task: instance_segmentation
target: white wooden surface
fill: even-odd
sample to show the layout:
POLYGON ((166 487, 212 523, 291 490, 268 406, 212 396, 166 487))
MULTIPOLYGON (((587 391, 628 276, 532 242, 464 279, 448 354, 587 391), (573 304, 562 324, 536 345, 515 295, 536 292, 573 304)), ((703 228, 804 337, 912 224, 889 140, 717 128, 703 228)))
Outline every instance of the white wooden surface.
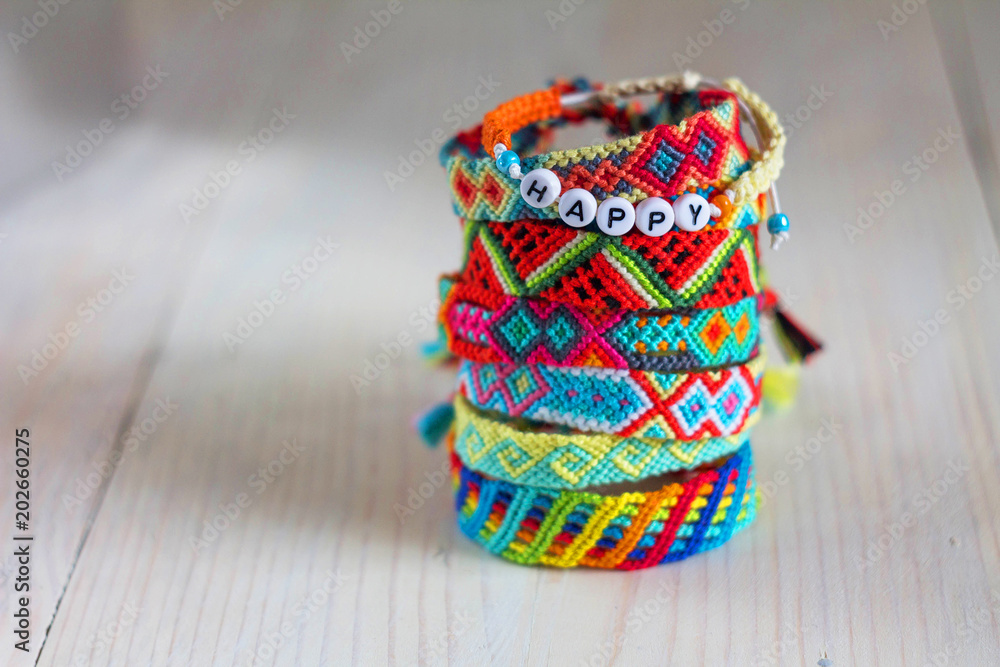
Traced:
MULTIPOLYGON (((348 63, 339 46, 385 5, 244 1, 220 20, 209 2, 70 3, 17 53, 1 50, 3 137, 9 158, 0 171, 0 256, 3 391, 0 422, 12 445, 14 428, 31 429, 34 542, 31 655, 12 650, 12 491, 0 494, 1 664, 203 665, 256 664, 815 664, 825 652, 835 665, 986 665, 1000 661, 1000 519, 1000 279, 988 280, 960 308, 951 292, 997 255, 1000 94, 995 75, 1000 8, 987 1, 922 5, 884 40, 877 21, 891 21, 892 4, 730 2, 582 4, 551 31, 545 15, 560 5, 409 4, 348 63), (791 135, 781 196, 795 228, 790 246, 763 259, 797 315, 829 346, 804 375, 796 409, 765 421, 755 431, 759 481, 778 481, 753 527, 724 548, 679 564, 636 573, 530 570, 490 557, 456 532, 449 488, 443 487, 401 525, 392 509, 444 463, 443 452, 425 449, 409 430, 411 415, 448 393, 449 373, 425 368, 413 343, 369 386, 357 393, 348 380, 402 333, 423 341, 437 273, 457 266, 459 238, 440 169, 431 160, 391 192, 382 177, 437 128, 450 129, 445 112, 491 76, 500 86, 475 114, 558 73, 607 80, 673 71, 674 55, 727 8, 735 18, 688 66, 714 76, 738 75, 785 116, 806 103, 814 87, 833 92, 791 135), (49 165, 108 113, 110 104, 158 64, 170 75, 73 173, 59 183, 49 165), (37 377, 23 384, 17 370, 123 267, 135 278, 37 377), (243 171, 188 225, 177 208, 232 158, 243 171), (234 353, 223 340, 276 287, 287 297, 234 353), (898 178, 906 190, 853 243, 843 228, 898 178), (283 107, 296 117, 251 163, 238 146, 283 107), (894 370, 888 358, 942 309, 948 319, 909 362, 894 370), (339 246, 294 292, 281 276, 312 253, 319 237, 339 246), (243 492, 250 503, 209 543, 192 548, 191 539, 243 492), (959 135, 915 181, 907 164, 950 128, 959 135), (118 451, 125 457, 87 497, 67 508, 65 498, 118 451), (127 433, 149 421, 159 402, 178 406, 135 448, 127 433), (251 476, 281 456, 286 440, 299 449, 266 484, 251 476), (842 426, 833 440, 802 456, 825 418, 842 426), (863 569, 857 565, 880 536, 887 546, 863 569), (917 520, 897 537, 885 537, 908 511, 917 520), (964 471, 953 484, 942 482, 950 463, 964 471)), ((13 30, 38 7, 21 0, 4 7, 0 25, 13 30)), ((0 459, 3 483, 11 478, 12 455, 0 459)))

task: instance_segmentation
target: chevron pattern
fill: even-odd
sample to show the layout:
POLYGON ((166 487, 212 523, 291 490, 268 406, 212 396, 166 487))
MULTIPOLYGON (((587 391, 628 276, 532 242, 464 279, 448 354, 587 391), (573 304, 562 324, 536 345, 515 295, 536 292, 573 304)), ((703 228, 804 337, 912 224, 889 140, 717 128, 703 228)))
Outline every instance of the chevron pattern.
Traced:
POLYGON ((498 420, 493 414, 473 408, 465 398, 456 397, 455 450, 470 469, 500 479, 525 485, 549 488, 582 488, 637 480, 665 473, 691 469, 736 451, 749 438, 745 434, 689 440, 663 439, 661 429, 655 424, 630 437, 590 433, 553 433, 535 429, 532 425, 514 421, 498 420))
POLYGON ((465 227, 467 253, 460 274, 462 282, 507 295, 537 297, 590 310, 616 310, 710 308, 724 306, 758 293, 757 228, 708 230, 699 233, 671 232, 659 239, 636 234, 617 237, 574 229, 560 223, 523 222, 468 222, 465 227))
POLYGON ((458 373, 457 390, 472 406, 507 416, 570 427, 583 431, 629 436, 640 434, 645 437, 689 440, 736 435, 749 427, 759 407, 761 385, 765 359, 760 355, 746 364, 721 370, 678 374, 595 368, 566 368, 550 366, 462 362, 458 373))

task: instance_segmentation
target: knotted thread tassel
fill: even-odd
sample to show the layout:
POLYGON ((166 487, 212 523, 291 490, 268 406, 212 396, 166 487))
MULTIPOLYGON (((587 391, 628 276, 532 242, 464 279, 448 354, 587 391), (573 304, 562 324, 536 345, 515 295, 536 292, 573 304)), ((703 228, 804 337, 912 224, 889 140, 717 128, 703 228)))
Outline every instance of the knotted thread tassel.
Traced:
POLYGON ((415 419, 415 427, 429 447, 436 447, 448 432, 455 418, 455 411, 451 402, 446 402, 434 406, 415 419))

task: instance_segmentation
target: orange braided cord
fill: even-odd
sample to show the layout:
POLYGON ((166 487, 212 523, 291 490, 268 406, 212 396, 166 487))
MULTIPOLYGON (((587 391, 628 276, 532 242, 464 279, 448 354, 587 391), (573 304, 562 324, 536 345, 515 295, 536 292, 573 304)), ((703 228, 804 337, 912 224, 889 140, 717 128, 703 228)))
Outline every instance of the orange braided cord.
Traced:
POLYGON ((521 96, 504 103, 485 115, 483 124, 482 137, 483 146, 489 155, 493 156, 493 147, 499 142, 509 149, 512 145, 511 134, 532 123, 558 116, 562 110, 559 92, 555 87, 521 96))

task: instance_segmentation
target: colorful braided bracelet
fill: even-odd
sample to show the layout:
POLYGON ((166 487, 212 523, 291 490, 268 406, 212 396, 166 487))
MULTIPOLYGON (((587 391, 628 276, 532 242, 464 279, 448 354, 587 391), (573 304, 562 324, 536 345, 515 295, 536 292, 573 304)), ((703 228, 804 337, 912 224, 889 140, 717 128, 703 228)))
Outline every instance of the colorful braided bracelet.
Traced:
POLYGON ((749 427, 759 407, 765 358, 762 354, 746 364, 715 371, 676 374, 582 367, 566 368, 542 365, 495 364, 463 361, 458 372, 457 391, 474 407, 508 416, 571 427, 583 431, 629 436, 638 435, 667 439, 695 440, 706 437, 721 437, 734 435, 749 427))
MULTIPOLYGON (((653 224, 649 216, 655 212, 661 224, 668 213, 684 231, 697 231, 709 225, 709 217, 723 218, 723 210, 738 206, 766 191, 770 194, 775 214, 767 221, 772 237, 772 248, 777 248, 788 238, 789 220, 781 212, 774 182, 782 166, 785 137, 776 115, 764 102, 734 78, 720 84, 733 92, 737 103, 728 117, 724 113, 718 122, 728 121, 738 135, 740 106, 750 118, 760 151, 754 165, 734 181, 731 188, 711 203, 696 193, 684 193, 671 205, 659 196, 647 194, 650 206, 636 207, 625 197, 611 196, 598 206, 595 195, 588 188, 572 188, 565 192, 558 173, 544 167, 536 167, 524 174, 520 156, 512 148, 512 133, 543 120, 560 116, 565 105, 585 103, 601 95, 611 99, 641 93, 689 91, 700 85, 718 88, 719 84, 701 80, 699 75, 686 73, 681 75, 624 82, 607 87, 604 91, 564 97, 558 89, 552 88, 513 99, 487 114, 483 122, 482 141, 484 150, 494 155, 496 171, 516 182, 523 202, 533 208, 543 209, 559 202, 558 210, 563 221, 572 226, 583 226, 595 218, 601 231, 616 236, 630 231, 639 216, 641 232, 653 234, 653 224)), ((637 161, 644 165, 637 176, 657 187, 669 188, 677 169, 672 169, 671 138, 690 132, 697 135, 700 145, 706 135, 705 128, 697 126, 703 117, 697 117, 689 131, 686 120, 670 133, 663 125, 653 129, 651 135, 638 135, 640 150, 637 161), (657 165, 669 174, 667 182, 656 169, 657 165)), ((693 153, 699 159, 709 152, 696 146, 693 153)), ((694 161, 686 165, 691 171, 694 161)), ((724 94, 716 90, 709 94, 724 94)))
POLYGON ((641 236, 614 237, 574 229, 542 221, 503 223, 473 221, 464 226, 466 255, 460 274, 462 281, 502 294, 537 297, 593 310, 612 309, 616 310, 702 308, 725 306, 760 292, 756 246, 756 228, 711 230, 697 234, 672 233, 660 238, 641 236))
POLYGON ((772 110, 735 79, 715 84, 689 74, 594 87, 576 81, 516 99, 487 114, 482 127, 460 134, 444 148, 455 211, 463 218, 464 250, 461 272, 441 279, 440 341, 427 350, 437 359, 461 358, 456 396, 420 417, 416 426, 429 444, 447 436, 460 529, 491 552, 518 563, 632 569, 673 561, 719 545, 752 520, 757 507, 749 440, 767 384, 769 400, 788 395, 794 371, 764 383, 760 315, 772 314, 777 341, 795 366, 821 347, 759 283, 758 228, 771 204, 767 227, 774 249, 788 237, 788 220, 780 211, 775 185, 786 139, 772 110), (618 135, 607 145, 542 155, 556 127, 588 119, 604 119, 618 135), (651 108, 621 98, 640 93, 656 96, 651 108), (757 148, 748 149, 740 134, 749 127, 757 148))
MULTIPOLYGON (((670 219, 651 222, 649 214, 636 228, 647 235, 661 227, 670 228, 676 220, 678 227, 692 232, 705 226, 722 227, 739 226, 739 208, 731 205, 735 192, 725 190, 750 168, 749 152, 740 134, 739 106, 736 94, 723 90, 665 92, 661 96, 659 113, 639 114, 631 107, 603 104, 579 117, 603 117, 620 127, 624 116, 631 116, 629 124, 641 124, 659 116, 678 125, 656 124, 652 129, 603 145, 539 155, 522 160, 515 150, 505 150, 503 157, 495 156, 492 146, 478 153, 478 159, 469 159, 460 154, 470 138, 487 143, 483 125, 463 134, 464 141, 451 143, 449 151, 444 154, 456 213, 463 218, 509 221, 521 218, 562 219, 569 224, 582 227, 595 219, 599 203, 616 197, 637 204, 647 199, 674 200, 685 193, 696 193, 705 206, 698 216, 686 216, 690 211, 681 205, 662 212, 670 219), (523 183, 520 174, 535 171, 540 180, 523 183), (561 209, 553 204, 557 198, 565 200, 561 209), (530 191, 535 197, 522 197, 523 191, 530 191)), ((540 94, 558 105, 561 97, 559 87, 544 91, 540 94)), ((544 120, 564 117, 571 110, 554 107, 544 120)), ((534 147, 523 142, 516 146, 509 136, 507 142, 519 151, 529 151, 534 147)))
POLYGON ((703 369, 747 361, 756 355, 760 338, 759 298, 750 297, 721 308, 672 312, 646 311, 611 311, 595 312, 548 301, 502 296, 460 283, 446 277, 441 280, 442 298, 440 320, 448 349, 456 356, 478 362, 523 363, 563 366, 583 366, 669 372, 703 369))
MULTIPOLYGON (((734 452, 749 439, 747 434, 692 440, 662 439, 660 427, 653 425, 640 434, 626 438, 605 434, 547 432, 516 421, 502 421, 489 414, 471 407, 462 396, 455 398, 455 450, 470 469, 502 480, 546 488, 578 489, 622 482, 632 482, 670 472, 691 469, 734 452)), ((747 421, 756 422, 757 413, 747 421)))
POLYGON ((547 489, 492 479, 468 469, 453 451, 451 457, 459 527, 465 534, 491 552, 518 564, 563 567, 579 566, 627 570, 643 568, 679 560, 719 546, 752 521, 757 507, 757 492, 752 480, 751 450, 748 443, 731 456, 690 475, 685 481, 667 484, 657 491, 605 495, 597 492, 547 489))

